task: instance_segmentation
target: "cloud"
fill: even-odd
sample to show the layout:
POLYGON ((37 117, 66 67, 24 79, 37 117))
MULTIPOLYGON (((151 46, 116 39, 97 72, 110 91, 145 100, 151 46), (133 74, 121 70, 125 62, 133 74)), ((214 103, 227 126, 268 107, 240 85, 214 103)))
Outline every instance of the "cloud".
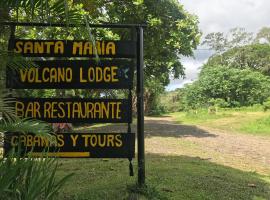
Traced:
POLYGON ((260 28, 264 26, 270 26, 270 20, 269 22, 270 14, 269 10, 270 6, 270 0, 179 0, 180 3, 183 4, 185 9, 190 12, 197 15, 199 17, 200 25, 201 30, 206 34, 215 31, 227 32, 230 29, 234 27, 244 27, 249 31, 256 32, 260 28))
MULTIPOLYGON (((228 32, 231 28, 240 27, 246 28, 246 30, 252 32, 257 32, 261 28, 265 26, 270 26, 270 0, 179 0, 180 3, 184 5, 184 9, 198 16, 200 22, 199 26, 204 35, 205 35, 211 32, 228 32)), ((191 58, 187 58, 181 59, 183 64, 186 69, 186 78, 184 79, 171 80, 170 85, 165 89, 172 90, 181 87, 186 83, 190 83, 198 77, 199 69, 203 64, 209 57, 213 52, 204 50, 196 50, 195 53, 195 59, 191 58)))

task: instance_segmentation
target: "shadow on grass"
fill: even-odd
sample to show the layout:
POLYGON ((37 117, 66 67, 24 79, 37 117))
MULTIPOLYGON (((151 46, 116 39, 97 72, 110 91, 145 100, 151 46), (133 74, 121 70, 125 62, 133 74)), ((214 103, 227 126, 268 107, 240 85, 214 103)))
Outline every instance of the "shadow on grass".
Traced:
POLYGON ((77 159, 61 160, 61 167, 57 174, 60 177, 67 173, 74 172, 75 174, 70 183, 65 185, 60 193, 59 200, 63 199, 68 200, 74 199, 81 200, 92 200, 107 199, 120 200, 151 199, 202 200, 206 199, 211 200, 226 200, 230 199, 235 200, 270 200, 270 183, 263 179, 267 179, 255 173, 246 172, 233 168, 220 165, 198 158, 183 156, 169 156, 150 154, 146 154, 146 178, 147 187, 143 188, 139 188, 135 185, 137 178, 128 176, 128 161, 117 159, 102 160, 92 159, 77 159))
MULTIPOLYGON (((168 119, 169 118, 165 117, 157 118, 149 118, 145 120, 145 136, 148 137, 158 136, 161 137, 186 137, 190 136, 202 138, 205 137, 217 137, 217 135, 208 133, 208 132, 195 126, 191 125, 185 125, 177 123, 173 121, 168 120, 168 119)), ((122 132, 127 132, 127 125, 125 124, 111 124, 111 125, 99 127, 91 127, 84 129, 90 132, 109 132, 113 133, 122 132)), ((136 125, 132 124, 132 131, 136 133, 136 125)))

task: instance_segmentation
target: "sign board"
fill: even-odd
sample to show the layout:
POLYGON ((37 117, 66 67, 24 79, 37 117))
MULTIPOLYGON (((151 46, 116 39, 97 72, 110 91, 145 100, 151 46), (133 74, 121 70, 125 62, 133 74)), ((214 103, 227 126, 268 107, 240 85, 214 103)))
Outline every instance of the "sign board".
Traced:
POLYGON ((39 67, 26 68, 15 70, 8 69, 7 74, 7 88, 20 89, 57 89, 61 88, 70 89, 131 89, 133 84, 133 72, 134 68, 132 62, 127 60, 117 60, 101 60, 97 62, 93 60, 64 60, 42 61, 36 61, 35 63, 39 67))
MULTIPOLYGON (((64 157, 75 158, 79 157, 104 158, 128 158, 130 163, 129 166, 131 177, 133 173, 131 160, 134 156, 135 148, 135 135, 131 133, 132 111, 131 103, 132 95, 131 91, 133 82, 134 65, 136 62, 137 72, 136 85, 137 104, 138 172, 138 184, 143 186, 145 178, 144 139, 144 127, 143 72, 144 68, 143 57, 143 29, 144 25, 125 24, 95 24, 89 25, 90 27, 111 28, 123 28, 131 31, 132 41, 94 41, 94 42, 83 40, 38 40, 16 39, 15 34, 16 26, 61 27, 66 27, 62 24, 30 23, 7 22, 3 24, 10 26, 10 37, 8 50, 19 54, 24 57, 34 57, 34 61, 40 67, 30 67, 26 69, 11 70, 11 65, 7 65, 7 87, 11 89, 129 89, 128 99, 93 99, 71 98, 16 98, 14 104, 17 116, 24 118, 32 118, 46 121, 52 123, 71 123, 75 122, 98 123, 128 123, 127 133, 55 133, 53 142, 47 140, 39 136, 28 133, 24 134, 20 133, 9 133, 5 134, 4 145, 4 152, 7 153, 10 149, 22 147, 23 152, 30 153, 35 156, 41 156, 44 150, 48 149, 48 156, 57 157, 64 157), (99 64, 94 61, 95 57, 99 57, 99 64)), ((84 25, 74 24, 70 27, 80 27, 84 25)))
POLYGON ((58 123, 67 122, 72 123, 76 122, 97 123, 131 123, 131 99, 94 99, 72 98, 61 98, 63 99, 55 98, 16 98, 15 107, 15 111, 17 116, 23 118, 34 118, 39 120, 43 120, 47 122, 53 123, 60 122, 58 123))
POLYGON ((136 43, 131 41, 94 41, 96 42, 77 40, 79 41, 61 40, 26 40, 16 39, 9 42, 12 44, 12 49, 16 53, 18 53, 26 57, 89 57, 95 57, 97 54, 99 57, 114 58, 134 58, 136 54, 136 43))
POLYGON ((43 155, 44 157, 44 151, 46 151, 45 155, 52 157, 73 158, 133 158, 135 153, 135 133, 58 133, 49 138, 31 134, 24 135, 24 134, 9 133, 5 135, 5 140, 4 147, 7 152, 13 148, 18 149, 19 146, 21 154, 26 156, 30 154, 35 157, 35 156, 39 157, 43 155))

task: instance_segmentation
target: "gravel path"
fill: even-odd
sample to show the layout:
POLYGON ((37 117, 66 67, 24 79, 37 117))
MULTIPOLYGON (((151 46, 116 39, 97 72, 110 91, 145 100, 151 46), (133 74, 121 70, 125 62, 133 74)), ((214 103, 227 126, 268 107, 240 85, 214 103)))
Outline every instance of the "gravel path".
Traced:
MULTIPOLYGON (((180 156, 182 155, 194 157, 198 157, 209 160, 209 161, 236 168, 247 171, 255 171, 262 174, 270 175, 270 137, 259 137, 251 135, 239 134, 235 134, 200 126, 184 125, 177 123, 170 117, 153 117, 155 118, 145 117, 145 133, 146 137, 145 141, 146 145, 146 153, 165 154, 169 156, 180 156)), ((122 125, 113 125, 111 126, 96 128, 94 130, 114 132, 126 131, 127 127, 122 125)), ((136 133, 136 128, 133 124, 132 129, 136 133)))

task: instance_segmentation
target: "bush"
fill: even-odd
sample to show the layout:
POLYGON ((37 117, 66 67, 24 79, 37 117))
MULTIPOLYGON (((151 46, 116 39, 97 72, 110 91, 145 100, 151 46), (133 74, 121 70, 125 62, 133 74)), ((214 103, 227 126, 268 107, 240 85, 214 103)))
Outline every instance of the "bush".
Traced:
POLYGON ((42 158, 20 158, 19 153, 12 153, 6 158, 0 158, 0 199, 11 200, 40 200, 44 199, 49 200, 53 199, 57 196, 58 192, 63 186, 64 184, 72 174, 66 176, 60 180, 56 181, 56 170, 58 169, 58 165, 56 159, 44 157, 42 158))
POLYGON ((217 105, 219 107, 232 107, 251 106, 255 104, 262 104, 270 94, 270 78, 264 75, 259 72, 255 72, 251 70, 247 69, 239 69, 229 68, 225 66, 205 66, 199 76, 199 79, 186 87, 184 94, 184 100, 189 108, 193 108, 198 106, 203 107, 208 107, 209 103, 213 105, 217 105))
POLYGON ((263 110, 265 111, 270 110, 270 96, 263 104, 263 110))

